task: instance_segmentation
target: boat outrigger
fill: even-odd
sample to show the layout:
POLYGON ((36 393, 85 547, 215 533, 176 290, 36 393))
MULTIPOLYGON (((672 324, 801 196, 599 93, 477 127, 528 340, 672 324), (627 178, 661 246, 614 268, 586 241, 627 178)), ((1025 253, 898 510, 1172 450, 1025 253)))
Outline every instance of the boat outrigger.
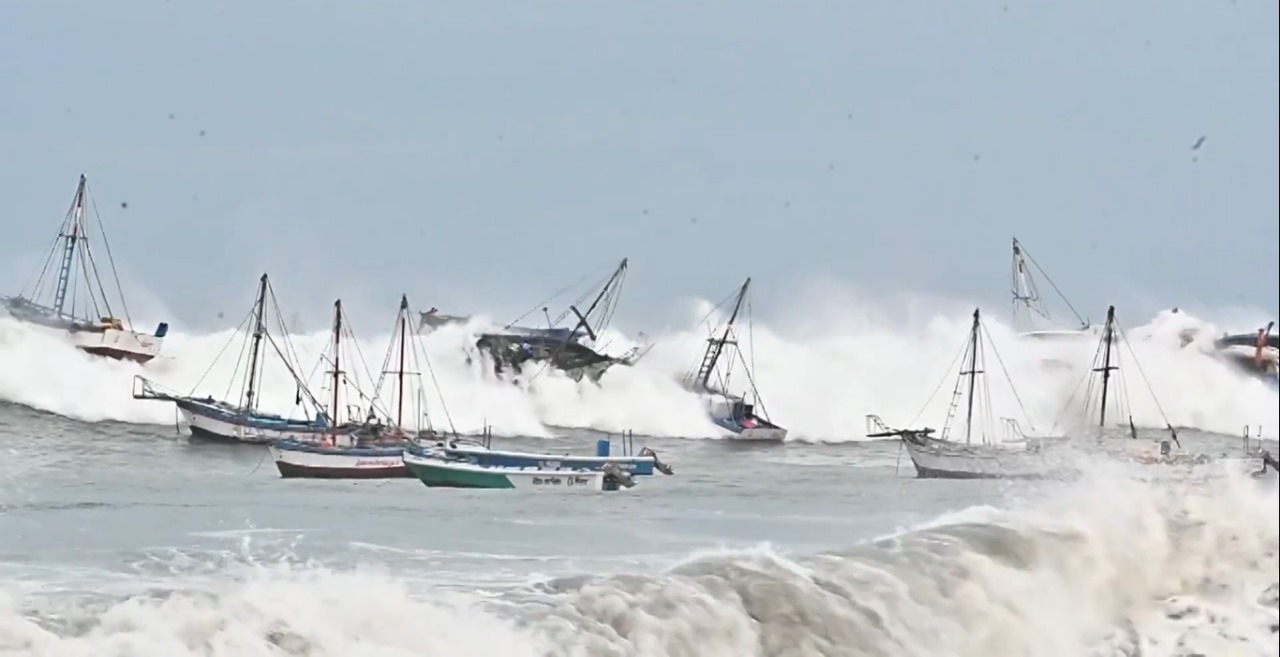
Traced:
MULTIPOLYGON (((333 431, 323 435, 282 439, 271 443, 270 450, 281 476, 287 478, 376 479, 407 477, 412 476, 403 464, 402 455, 405 446, 416 440, 433 441, 438 438, 426 409, 423 388, 420 384, 421 366, 431 367, 419 340, 411 327, 408 295, 402 295, 389 346, 374 393, 369 413, 361 427, 354 432, 340 433, 333 431), (387 374, 394 375, 390 382, 394 399, 394 417, 384 424, 380 418, 383 414, 378 407, 378 398, 388 382, 387 374), (406 378, 420 383, 412 388, 417 419, 406 421, 406 394, 411 390, 406 378), (418 426, 418 419, 425 420, 425 426, 418 426), (395 370, 389 369, 394 358, 395 370)), ((342 354, 343 318, 340 301, 335 303, 331 377, 332 393, 331 408, 341 408, 339 396, 344 375, 342 354)), ((441 397, 441 408, 448 414, 441 397)))
MULTIPOLYGON (((247 334, 248 357, 245 369, 241 369, 244 353, 243 346, 232 377, 243 372, 240 394, 236 402, 206 396, 196 397, 193 392, 186 394, 167 390, 155 382, 140 376, 134 378, 133 395, 135 399, 172 402, 181 413, 195 438, 219 441, 264 444, 290 437, 320 436, 331 431, 330 417, 310 392, 298 373, 300 368, 283 326, 278 304, 265 272, 260 279, 255 301, 252 308, 231 339, 247 334), (265 371, 264 346, 271 346, 296 384, 295 407, 305 410, 311 419, 290 418, 261 410, 259 398, 265 371), (270 300, 280 337, 276 339, 268 329, 266 314, 268 300, 270 300)), ((207 372, 194 386, 199 388, 207 372)))
MULTIPOLYGON (((770 420, 756 385, 753 368, 741 351, 734 326, 745 306, 749 316, 750 309, 748 300, 751 282, 749 276, 736 293, 730 315, 724 325, 710 334, 699 365, 684 378, 683 385, 691 391, 702 396, 707 405, 707 412, 713 423, 732 434, 732 439, 745 441, 778 442, 785 440, 788 430, 770 420), (728 392, 734 363, 740 363, 744 370, 748 390, 747 394, 737 395, 728 392), (726 364, 723 372, 717 369, 718 364, 726 364)), ((712 312, 723 306, 723 301, 712 312)))
POLYGON ((482 333, 474 344, 491 361, 495 375, 501 377, 508 369, 520 375, 527 363, 544 363, 564 372, 573 379, 598 381, 609 368, 619 364, 631 367, 651 348, 646 344, 639 345, 620 356, 610 356, 602 352, 604 345, 601 336, 616 309, 629 261, 625 257, 600 288, 594 299, 584 312, 577 308, 589 295, 583 295, 554 321, 548 316, 548 328, 530 328, 514 326, 523 316, 499 332, 482 333), (577 318, 573 328, 556 327, 571 314, 577 318), (599 317, 593 323, 593 315, 599 317))
POLYGON ((158 356, 169 327, 165 322, 159 323, 153 335, 134 331, 102 222, 90 200, 87 179, 81 174, 73 201, 34 285, 16 296, 0 298, 0 305, 19 321, 64 331, 77 349, 96 356, 145 364, 158 356), (124 315, 123 320, 115 315, 110 299, 99 275, 99 266, 91 247, 89 214, 91 207, 96 218, 100 236, 115 285, 115 299, 124 315), (55 255, 59 256, 56 280, 50 281, 55 255), (84 296, 76 295, 80 289, 84 296))

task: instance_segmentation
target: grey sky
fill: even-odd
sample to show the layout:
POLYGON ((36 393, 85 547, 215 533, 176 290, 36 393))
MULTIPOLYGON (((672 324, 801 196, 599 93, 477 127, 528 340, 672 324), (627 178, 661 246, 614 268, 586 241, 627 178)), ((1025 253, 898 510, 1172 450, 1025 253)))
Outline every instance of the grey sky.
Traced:
POLYGON ((633 260, 622 314, 636 328, 682 295, 724 296, 748 273, 758 280, 758 303, 781 302, 812 277, 834 277, 861 287, 962 294, 1005 310, 1009 237, 1016 232, 1079 306, 1249 305, 1273 312, 1278 293, 1278 8, 1275 0, 1008 2, 395 2, 239 1, 17 2, 0 3, 0 179, 5 190, 0 248, 0 290, 16 292, 51 239, 82 170, 88 174, 111 238, 139 305, 162 303, 179 330, 245 311, 258 272, 270 270, 289 308, 318 319, 335 295, 393 313, 399 291, 449 312, 517 313, 583 272, 600 275, 624 254, 633 260))

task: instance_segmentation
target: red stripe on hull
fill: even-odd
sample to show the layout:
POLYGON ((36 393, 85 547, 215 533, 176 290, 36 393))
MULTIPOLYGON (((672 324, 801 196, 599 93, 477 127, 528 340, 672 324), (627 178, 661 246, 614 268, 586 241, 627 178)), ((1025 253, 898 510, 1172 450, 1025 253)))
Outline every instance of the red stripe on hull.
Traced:
POLYGON ((78 346, 77 348, 92 355, 101 357, 110 358, 114 360, 129 361, 144 364, 153 359, 155 355, 126 351, 103 347, 92 347, 78 346))
POLYGON ((376 468, 339 468, 302 466, 281 461, 275 461, 282 478, 348 479, 380 479, 409 478, 414 477, 404 465, 376 468))

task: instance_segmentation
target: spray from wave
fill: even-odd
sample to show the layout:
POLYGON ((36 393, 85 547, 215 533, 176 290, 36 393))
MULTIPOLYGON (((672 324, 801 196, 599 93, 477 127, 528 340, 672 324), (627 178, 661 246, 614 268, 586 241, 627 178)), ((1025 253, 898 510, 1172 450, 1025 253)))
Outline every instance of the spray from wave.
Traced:
MULTIPOLYGON (((966 312, 905 324, 866 321, 796 334, 756 323, 749 335, 758 384, 770 416, 790 429, 792 440, 841 442, 863 438, 863 415, 875 412, 894 425, 911 421, 936 422, 945 414, 946 395, 933 395, 960 351, 970 320, 966 312)), ((475 332, 488 326, 479 318, 468 326, 444 326, 423 338, 453 426, 464 432, 477 432, 487 423, 500 435, 547 436, 553 426, 668 437, 714 437, 722 434, 705 417, 699 400, 679 386, 679 379, 699 357, 707 334, 703 327, 651 336, 657 346, 635 367, 614 366, 596 386, 548 370, 517 385, 496 379, 488 367, 467 357, 475 332)), ((235 398, 238 390, 236 349, 241 342, 230 330, 206 335, 170 334, 162 358, 144 367, 92 358, 75 350, 44 330, 0 318, 0 399, 86 421, 110 420, 167 424, 175 421, 172 407, 131 399, 132 376, 139 373, 177 391, 235 398), (214 360, 231 343, 225 358, 214 360)), ((1161 406, 1174 425, 1236 435, 1243 425, 1261 425, 1273 437, 1280 407, 1276 393, 1211 356, 1209 341, 1202 340, 1182 349, 1179 337, 1189 327, 1206 336, 1222 331, 1184 313, 1163 313, 1145 325, 1126 325, 1141 371, 1129 371, 1127 391, 1136 424, 1162 427, 1161 406), (1143 380, 1154 389, 1157 407, 1143 380)), ((1063 415, 1064 402, 1078 391, 1097 347, 1088 340, 1070 344, 1046 344, 1017 339, 1009 328, 989 319, 986 324, 1033 425, 1045 430, 1063 415), (1052 359, 1071 364, 1066 368, 1045 366, 1052 359)), ((277 360, 269 357, 261 406, 287 415, 293 411, 296 388, 277 360)), ((290 338, 305 365, 317 362, 330 337, 313 332, 290 338)), ((387 349, 387 338, 369 336, 358 345, 373 370, 387 349)), ((992 385, 993 405, 1012 418, 1020 413, 1012 391, 992 385)), ((606 336, 609 353, 621 353, 634 344, 626 335, 611 330, 606 336)), ((438 427, 446 420, 438 404, 429 408, 438 427)), ((709 304, 702 304, 688 326, 704 317, 709 304)))
POLYGON ((378 569, 334 570, 304 565, 247 565, 203 578, 176 575, 168 583, 109 598, 80 593, 35 591, 22 598, 0 594, 0 654, 72 657, 131 655, 139 657, 379 656, 630 657, 998 657, 1280 655, 1277 572, 1280 568, 1280 499, 1274 486, 1243 479, 1222 479, 1210 487, 1163 487, 1106 473, 1006 511, 984 507, 964 511, 901 534, 832 553, 794 557, 765 549, 704 554, 664 573, 570 577, 482 593, 453 591, 378 569))

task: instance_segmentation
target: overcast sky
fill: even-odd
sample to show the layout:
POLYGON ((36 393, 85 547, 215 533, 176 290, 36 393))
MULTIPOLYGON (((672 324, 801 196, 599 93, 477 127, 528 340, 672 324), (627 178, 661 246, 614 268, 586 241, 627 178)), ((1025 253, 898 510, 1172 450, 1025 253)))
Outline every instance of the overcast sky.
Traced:
POLYGON ((45 255, 82 171, 88 175, 137 314, 164 308, 177 328, 209 326, 246 310, 259 272, 270 270, 286 303, 308 317, 320 317, 334 296, 394 307, 400 292, 449 312, 517 313, 586 272, 600 277, 624 254, 633 262, 623 314, 636 324, 686 294, 721 298, 748 273, 758 280, 759 303, 780 302, 816 276, 843 280, 858 288, 927 291, 1007 304, 1009 237, 1016 233, 1078 306, 1248 305, 1272 312, 1279 295, 1278 13, 1276 0, 772 2, 751 1, 323 2, 314 0, 66 2, 9 0, 0 4, 0 292, 16 292, 45 255))

